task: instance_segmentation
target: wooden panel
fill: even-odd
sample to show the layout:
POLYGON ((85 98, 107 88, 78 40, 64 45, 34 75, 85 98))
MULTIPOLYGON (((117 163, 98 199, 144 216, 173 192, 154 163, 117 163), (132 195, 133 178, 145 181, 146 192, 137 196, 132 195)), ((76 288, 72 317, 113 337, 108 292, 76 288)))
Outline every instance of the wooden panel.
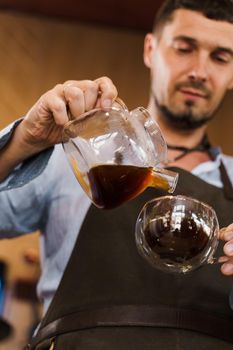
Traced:
POLYGON ((144 0, 143 2, 139 0, 84 0, 86 1, 78 0, 33 0, 0 0, 0 7, 6 9, 13 9, 21 11, 25 11, 38 14, 43 14, 53 16, 57 16, 65 18, 87 21, 94 23, 98 23, 142 30, 150 30, 155 13, 162 2, 162 0, 144 0))
POLYGON ((38 267, 32 264, 27 263, 25 259, 25 255, 30 251, 34 251, 39 253, 39 232, 29 234, 13 239, 5 239, 0 241, 0 259, 5 261, 7 265, 7 277, 8 287, 11 287, 16 280, 24 278, 26 275, 28 279, 35 279, 38 275, 38 267))
POLYGON ((1 62, 0 69, 0 97, 1 105, 0 110, 1 114, 0 127, 24 113, 27 109, 35 100, 42 90, 41 81, 42 83, 41 71, 43 68, 44 57, 43 52, 43 39, 46 35, 45 30, 41 25, 39 20, 26 20, 22 17, 16 17, 15 22, 12 16, 8 15, 0 14, 0 58, 1 62), (4 121, 2 117, 4 115, 4 121))
POLYGON ((119 93, 131 108, 138 104, 145 104, 146 100, 148 73, 142 63, 143 34, 127 30, 112 28, 107 29, 102 27, 71 22, 67 22, 23 15, 0 13, 0 58, 1 62, 0 69, 0 128, 25 113, 35 100, 44 92, 57 83, 70 79, 94 79, 105 74, 111 77, 119 88, 119 93))
MULTIPOLYGON (((140 105, 146 106, 149 89, 149 72, 143 65, 142 55, 144 34, 140 32, 122 29, 77 23, 38 17, 0 12, 0 78, 0 128, 25 113, 35 100, 45 91, 57 83, 70 79, 78 79, 95 78, 102 75, 107 75, 113 79, 119 90, 119 94, 131 108, 140 105)), ((210 128, 210 134, 213 142, 221 144, 225 152, 233 154, 232 143, 232 117, 231 113, 232 105, 232 93, 229 93, 210 128)))

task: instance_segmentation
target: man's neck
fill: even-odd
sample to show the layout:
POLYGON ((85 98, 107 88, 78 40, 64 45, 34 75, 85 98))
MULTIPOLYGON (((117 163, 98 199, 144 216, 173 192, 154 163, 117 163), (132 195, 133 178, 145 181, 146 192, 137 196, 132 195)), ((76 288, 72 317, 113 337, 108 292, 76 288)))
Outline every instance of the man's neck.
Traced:
MULTIPOLYGON (((200 143, 204 136, 206 131, 206 126, 204 126, 194 130, 179 130, 175 129, 166 123, 163 118, 161 118, 154 105, 154 103, 149 103, 148 110, 151 116, 156 120, 160 127, 162 133, 164 137, 167 144, 171 146, 178 146, 188 148, 188 149, 196 147, 200 143)), ((208 152, 203 152, 197 151, 187 154, 179 160, 175 160, 182 152, 178 150, 168 149, 168 160, 169 166, 177 166, 189 171, 193 169, 198 165, 204 162, 211 160, 211 158, 208 152)))

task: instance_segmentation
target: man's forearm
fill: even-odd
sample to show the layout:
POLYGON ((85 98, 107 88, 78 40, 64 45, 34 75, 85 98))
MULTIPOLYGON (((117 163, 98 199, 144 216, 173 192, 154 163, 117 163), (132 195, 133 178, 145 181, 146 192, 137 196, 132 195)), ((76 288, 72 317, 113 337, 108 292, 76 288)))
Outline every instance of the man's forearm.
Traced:
POLYGON ((41 151, 39 149, 32 145, 27 144, 24 140, 23 135, 23 131, 22 133, 23 128, 22 121, 21 125, 20 123, 13 132, 10 139, 6 145, 0 150, 0 182, 4 180, 13 170, 16 166, 31 156, 41 151))

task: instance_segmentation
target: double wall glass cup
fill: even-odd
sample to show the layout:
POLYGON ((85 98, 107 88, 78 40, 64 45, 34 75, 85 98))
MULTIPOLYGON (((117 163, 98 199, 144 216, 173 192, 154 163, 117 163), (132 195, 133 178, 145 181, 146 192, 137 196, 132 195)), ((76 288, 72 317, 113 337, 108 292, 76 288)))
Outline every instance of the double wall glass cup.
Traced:
POLYGON ((186 273, 194 270, 207 263, 211 264, 218 261, 214 256, 218 245, 218 241, 219 223, 214 209, 205 203, 199 201, 190 197, 182 196, 164 196, 152 200, 146 203, 139 214, 136 224, 136 243, 139 253, 154 267, 163 271, 178 273, 186 273))

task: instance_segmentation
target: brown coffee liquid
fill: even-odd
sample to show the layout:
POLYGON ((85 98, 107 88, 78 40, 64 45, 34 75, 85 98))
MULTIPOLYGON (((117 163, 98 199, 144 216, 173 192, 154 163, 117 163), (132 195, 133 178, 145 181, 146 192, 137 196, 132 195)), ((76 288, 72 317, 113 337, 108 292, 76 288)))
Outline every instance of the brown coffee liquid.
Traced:
POLYGON ((184 218, 178 226, 177 224, 177 228, 172 228, 169 222, 164 223, 163 219, 157 220, 152 222, 148 224, 145 230, 145 237, 146 241, 149 246, 155 253, 159 255, 161 259, 167 260, 174 263, 184 263, 193 258, 203 251, 206 246, 208 242, 208 236, 204 230, 202 226, 197 225, 193 219, 189 218, 184 218))
POLYGON ((88 177, 94 203, 101 208, 110 209, 120 205, 125 202, 135 197, 142 192, 149 186, 158 187, 168 190, 169 186, 167 182, 160 177, 156 178, 153 168, 145 167, 140 167, 128 165, 100 165, 90 169, 88 173, 88 177))

